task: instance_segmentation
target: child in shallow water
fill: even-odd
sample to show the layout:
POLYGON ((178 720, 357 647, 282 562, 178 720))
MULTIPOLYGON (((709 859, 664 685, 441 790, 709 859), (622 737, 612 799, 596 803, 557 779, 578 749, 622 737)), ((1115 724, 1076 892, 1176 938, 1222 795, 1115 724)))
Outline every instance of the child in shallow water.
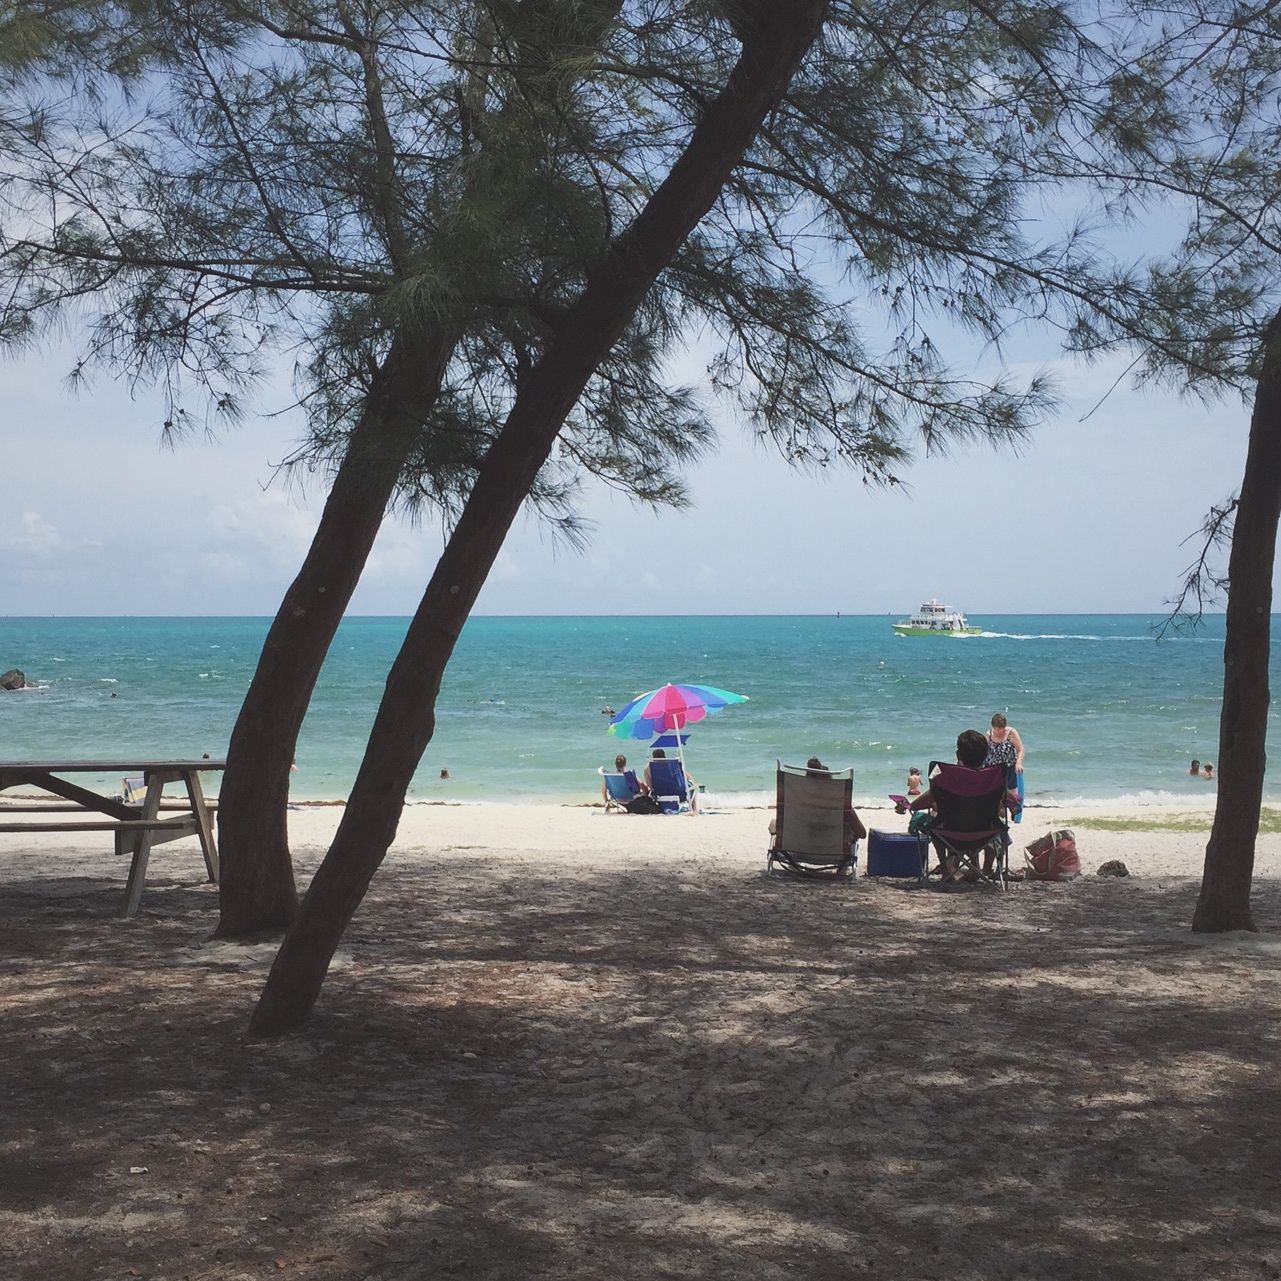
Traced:
POLYGON ((920 770, 916 767, 911 767, 908 772, 907 781, 907 796, 912 797, 920 795, 922 788, 920 770))

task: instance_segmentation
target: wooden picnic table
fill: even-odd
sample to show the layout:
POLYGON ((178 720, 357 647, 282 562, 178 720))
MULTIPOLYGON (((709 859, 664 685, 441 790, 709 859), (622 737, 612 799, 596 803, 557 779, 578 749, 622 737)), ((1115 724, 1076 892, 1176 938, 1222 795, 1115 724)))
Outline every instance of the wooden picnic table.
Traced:
POLYGON ((131 863, 121 915, 134 915, 141 901, 151 846, 194 834, 199 840, 209 881, 218 882, 219 868, 212 818, 215 803, 205 799, 200 773, 224 770, 226 759, 172 760, 134 760, 0 762, 0 793, 18 786, 32 786, 61 799, 60 803, 0 803, 0 832, 46 832, 109 831, 115 834, 116 853, 132 852, 131 863), (140 805, 72 780, 66 776, 143 777, 146 791, 140 805), (186 804, 164 801, 165 786, 180 782, 186 791, 186 804), (10 814, 45 815, 35 819, 7 820, 10 814))

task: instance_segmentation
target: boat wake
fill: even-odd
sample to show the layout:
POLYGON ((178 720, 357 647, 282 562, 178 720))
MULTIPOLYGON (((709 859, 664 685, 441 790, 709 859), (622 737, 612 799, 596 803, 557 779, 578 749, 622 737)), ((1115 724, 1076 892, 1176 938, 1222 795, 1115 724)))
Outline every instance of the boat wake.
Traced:
POLYGON ((1137 641, 1152 642, 1153 636, 1143 635, 1102 636, 1094 634, 1041 633, 1037 634, 1011 633, 985 630, 978 635, 985 638, 996 638, 1020 640, 1059 640, 1113 642, 1130 642, 1137 641))

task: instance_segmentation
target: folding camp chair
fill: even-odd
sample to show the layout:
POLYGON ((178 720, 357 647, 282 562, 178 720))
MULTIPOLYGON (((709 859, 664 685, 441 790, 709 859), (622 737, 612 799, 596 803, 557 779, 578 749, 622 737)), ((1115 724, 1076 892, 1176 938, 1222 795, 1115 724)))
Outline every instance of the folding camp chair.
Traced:
POLYGON ((776 777, 776 807, 774 843, 767 853, 767 873, 777 870, 808 877, 837 878, 852 874, 857 861, 857 843, 854 838, 852 796, 852 769, 828 771, 786 765, 778 761, 776 777))
POLYGON ((973 769, 958 764, 931 762, 929 769, 929 788, 935 803, 936 817, 927 830, 945 872, 951 859, 957 859, 957 868, 971 868, 977 880, 990 881, 1005 889, 1008 879, 1008 851, 1011 837, 1003 814, 1007 788, 1005 767, 993 766, 973 769), (986 850, 993 851, 992 872, 984 875, 979 855, 986 850))
POLYGON ((651 758, 647 767, 652 796, 665 813, 678 813, 682 810, 692 810, 694 805, 682 762, 676 758, 651 758))
POLYGON ((601 767, 598 772, 602 776, 607 793, 606 800, 606 811, 617 808, 626 808, 627 803, 640 794, 642 789, 634 771, 630 770, 621 772, 608 771, 601 767))

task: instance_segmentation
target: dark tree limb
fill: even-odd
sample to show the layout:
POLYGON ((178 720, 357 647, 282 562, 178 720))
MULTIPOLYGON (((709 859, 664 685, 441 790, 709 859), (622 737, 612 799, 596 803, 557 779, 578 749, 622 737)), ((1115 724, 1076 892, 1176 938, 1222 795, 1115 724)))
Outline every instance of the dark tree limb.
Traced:
POLYGON ((1221 506, 1212 506, 1200 529, 1183 541, 1184 545, 1195 539, 1199 542, 1198 556, 1185 570, 1178 595, 1170 603, 1170 609, 1157 632, 1158 639, 1185 626, 1196 627, 1200 625, 1207 607, 1221 599, 1228 586, 1227 578, 1215 567, 1213 560, 1216 550, 1230 544, 1238 498, 1234 495, 1221 506))
POLYGON ((315 1003, 334 951, 394 838, 410 782, 434 730, 434 708, 443 674, 459 635, 513 521, 579 395, 639 307, 657 277, 710 208, 817 37, 826 9, 825 0, 792 0, 787 5, 753 4, 740 56, 725 87, 693 131, 682 154, 628 230, 610 247, 519 392, 500 434, 492 447, 418 608, 390 674, 365 755, 336 836, 279 951, 249 1028, 253 1036, 277 1035, 301 1025, 315 1003))

